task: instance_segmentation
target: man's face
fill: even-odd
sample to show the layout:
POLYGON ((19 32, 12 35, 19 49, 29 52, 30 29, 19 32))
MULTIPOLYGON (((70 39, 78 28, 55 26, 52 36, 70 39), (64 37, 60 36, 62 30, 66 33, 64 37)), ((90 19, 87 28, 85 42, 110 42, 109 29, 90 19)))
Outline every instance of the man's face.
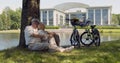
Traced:
POLYGON ((38 24, 40 23, 37 22, 32 22, 32 27, 34 28, 38 28, 38 24))

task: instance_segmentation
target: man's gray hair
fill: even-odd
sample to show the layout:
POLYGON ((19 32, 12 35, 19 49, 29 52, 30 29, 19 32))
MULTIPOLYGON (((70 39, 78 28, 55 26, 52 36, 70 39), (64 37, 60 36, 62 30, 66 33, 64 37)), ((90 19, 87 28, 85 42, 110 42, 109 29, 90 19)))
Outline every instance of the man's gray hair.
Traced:
POLYGON ((34 18, 30 21, 33 22, 38 22, 39 24, 39 19, 35 18, 34 18))

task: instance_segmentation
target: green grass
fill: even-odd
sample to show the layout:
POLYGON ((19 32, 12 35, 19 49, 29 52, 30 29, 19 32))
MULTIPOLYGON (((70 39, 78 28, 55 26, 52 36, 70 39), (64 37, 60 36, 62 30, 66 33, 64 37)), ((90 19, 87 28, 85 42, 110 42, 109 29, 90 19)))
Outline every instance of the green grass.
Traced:
POLYGON ((110 26, 96 26, 96 28, 101 29, 120 29, 120 26, 112 25, 110 26))
POLYGON ((20 30, 2 30, 4 31, 0 31, 0 33, 20 33, 20 30))
POLYGON ((55 26, 47 26, 44 28, 49 29, 59 29, 61 27, 55 26))
MULTIPOLYGON (((120 29, 99 29, 100 33, 120 33, 120 29)), ((2 30, 4 31, 0 31, 0 33, 20 33, 20 30, 2 30)), ((54 29, 47 28, 47 29, 56 31, 57 30, 60 28, 54 27, 54 29)), ((83 28, 82 30, 84 30, 83 28)), ((64 29, 63 31, 65 31, 64 29)))
POLYGON ((0 63, 120 63, 120 40, 116 41, 106 42, 102 43, 100 47, 90 46, 92 47, 81 47, 80 49, 76 49, 71 52, 67 53, 63 53, 57 52, 53 53, 45 52, 34 51, 30 51, 26 49, 15 48, 2 51, 0 51, 0 63))
POLYGON ((120 33, 120 29, 100 29, 98 30, 102 33, 120 33))

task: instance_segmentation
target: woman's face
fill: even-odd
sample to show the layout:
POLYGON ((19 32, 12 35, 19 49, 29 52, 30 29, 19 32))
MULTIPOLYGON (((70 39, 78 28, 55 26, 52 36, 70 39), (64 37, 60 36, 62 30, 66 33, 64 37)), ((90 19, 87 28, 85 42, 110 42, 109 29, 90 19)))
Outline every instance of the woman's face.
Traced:
POLYGON ((44 24, 39 24, 38 27, 38 29, 44 30, 45 28, 44 24))

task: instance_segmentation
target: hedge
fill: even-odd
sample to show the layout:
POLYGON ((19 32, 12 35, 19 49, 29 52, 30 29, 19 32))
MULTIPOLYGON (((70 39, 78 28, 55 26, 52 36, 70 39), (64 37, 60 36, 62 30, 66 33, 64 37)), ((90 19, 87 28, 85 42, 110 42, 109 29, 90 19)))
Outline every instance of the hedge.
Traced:
POLYGON ((49 29, 59 29, 59 27, 57 26, 47 26, 44 28, 49 29))
MULTIPOLYGON (((96 26, 96 28, 101 29, 120 29, 120 26, 96 26)), ((88 27, 83 27, 77 26, 78 29, 84 29, 88 27)), ((89 26, 89 28, 90 28, 90 27, 89 26)))

